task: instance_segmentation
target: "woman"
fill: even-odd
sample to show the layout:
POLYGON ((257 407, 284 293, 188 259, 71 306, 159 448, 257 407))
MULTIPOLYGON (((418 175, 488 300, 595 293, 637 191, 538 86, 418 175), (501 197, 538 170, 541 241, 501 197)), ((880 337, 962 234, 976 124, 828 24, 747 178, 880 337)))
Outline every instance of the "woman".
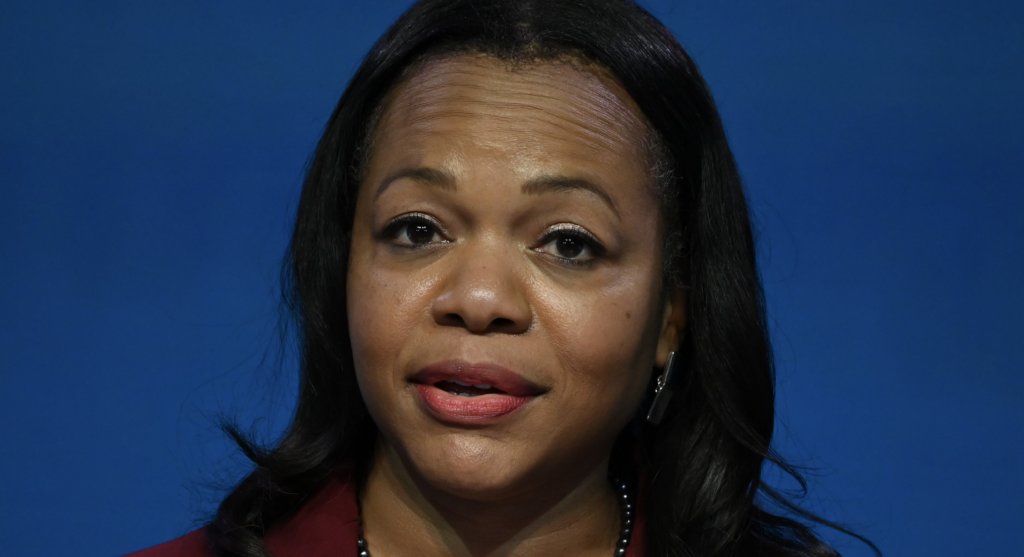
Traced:
POLYGON ((258 467, 223 501, 214 520, 203 529, 138 555, 376 555, 573 555, 833 555, 804 525, 764 510, 763 501, 779 503, 807 519, 823 522, 790 506, 760 481, 765 460, 781 464, 769 451, 774 416, 773 371, 750 225, 740 181, 717 112, 697 68, 663 25, 628 0, 424 0, 411 7, 375 45, 345 92, 317 148, 303 191, 291 249, 292 305, 303 330, 302 387, 294 421, 280 444, 265 452, 231 432, 258 467))

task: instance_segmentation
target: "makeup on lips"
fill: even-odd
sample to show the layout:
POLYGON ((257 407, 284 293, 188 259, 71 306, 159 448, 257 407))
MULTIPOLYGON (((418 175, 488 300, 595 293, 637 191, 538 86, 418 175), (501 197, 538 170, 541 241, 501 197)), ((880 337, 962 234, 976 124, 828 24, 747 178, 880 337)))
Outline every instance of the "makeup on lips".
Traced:
POLYGON ((469 364, 458 362, 443 362, 425 367, 410 380, 415 384, 420 398, 430 414, 441 421, 453 423, 476 424, 491 423, 512 415, 519 409, 544 393, 543 389, 526 380, 514 372, 499 366, 487 364, 469 364))

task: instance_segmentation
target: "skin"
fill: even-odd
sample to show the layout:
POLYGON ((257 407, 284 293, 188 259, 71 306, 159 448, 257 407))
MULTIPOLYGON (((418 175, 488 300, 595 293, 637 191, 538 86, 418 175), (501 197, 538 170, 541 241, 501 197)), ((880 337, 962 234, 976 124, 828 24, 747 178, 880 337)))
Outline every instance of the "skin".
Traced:
POLYGON ((538 62, 515 67, 483 55, 464 54, 424 62, 391 93, 376 129, 356 208, 347 289, 355 367, 362 395, 382 435, 361 500, 365 535, 375 557, 424 556, 612 555, 619 527, 618 508, 606 479, 608 459, 615 438, 636 411, 652 373, 677 345, 685 323, 683 294, 662 292, 661 221, 646 149, 647 126, 639 110, 620 86, 603 72, 580 63, 538 62), (410 378, 427 364, 452 360, 503 365, 545 389, 545 393, 497 424, 474 426, 444 424, 426 412, 410 378), (588 231, 599 243, 582 250, 564 249, 565 229, 588 231), (415 227, 394 218, 416 214, 415 227))

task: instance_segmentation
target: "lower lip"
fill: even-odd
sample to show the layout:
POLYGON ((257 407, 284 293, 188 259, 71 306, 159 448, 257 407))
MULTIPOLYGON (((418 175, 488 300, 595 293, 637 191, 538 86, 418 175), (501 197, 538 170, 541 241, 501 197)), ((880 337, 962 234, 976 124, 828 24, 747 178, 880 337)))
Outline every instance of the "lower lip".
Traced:
POLYGON ((417 384, 416 387, 420 397, 430 412, 437 418, 443 421, 457 423, 487 423, 510 416, 520 408, 530 402, 535 396, 514 396, 506 394, 491 394, 475 396, 465 396, 455 395, 431 385, 417 384))

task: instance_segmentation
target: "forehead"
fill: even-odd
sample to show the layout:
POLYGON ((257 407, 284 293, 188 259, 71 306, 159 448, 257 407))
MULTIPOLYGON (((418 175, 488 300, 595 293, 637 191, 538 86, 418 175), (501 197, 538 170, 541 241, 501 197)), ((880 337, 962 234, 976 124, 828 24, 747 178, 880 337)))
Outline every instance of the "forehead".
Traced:
MULTIPOLYGON (((648 174, 647 126, 640 111, 618 83, 601 70, 574 61, 545 61, 513 65, 486 55, 462 54, 428 60, 412 71, 389 96, 374 137, 374 159, 386 145, 387 157, 402 156, 408 164, 438 163, 426 160, 446 151, 447 166, 455 165, 458 158, 468 152, 489 152, 517 161, 518 170, 525 173, 554 170, 587 172, 587 168, 595 165, 648 174)), ((600 173, 608 170, 590 168, 600 173)))

